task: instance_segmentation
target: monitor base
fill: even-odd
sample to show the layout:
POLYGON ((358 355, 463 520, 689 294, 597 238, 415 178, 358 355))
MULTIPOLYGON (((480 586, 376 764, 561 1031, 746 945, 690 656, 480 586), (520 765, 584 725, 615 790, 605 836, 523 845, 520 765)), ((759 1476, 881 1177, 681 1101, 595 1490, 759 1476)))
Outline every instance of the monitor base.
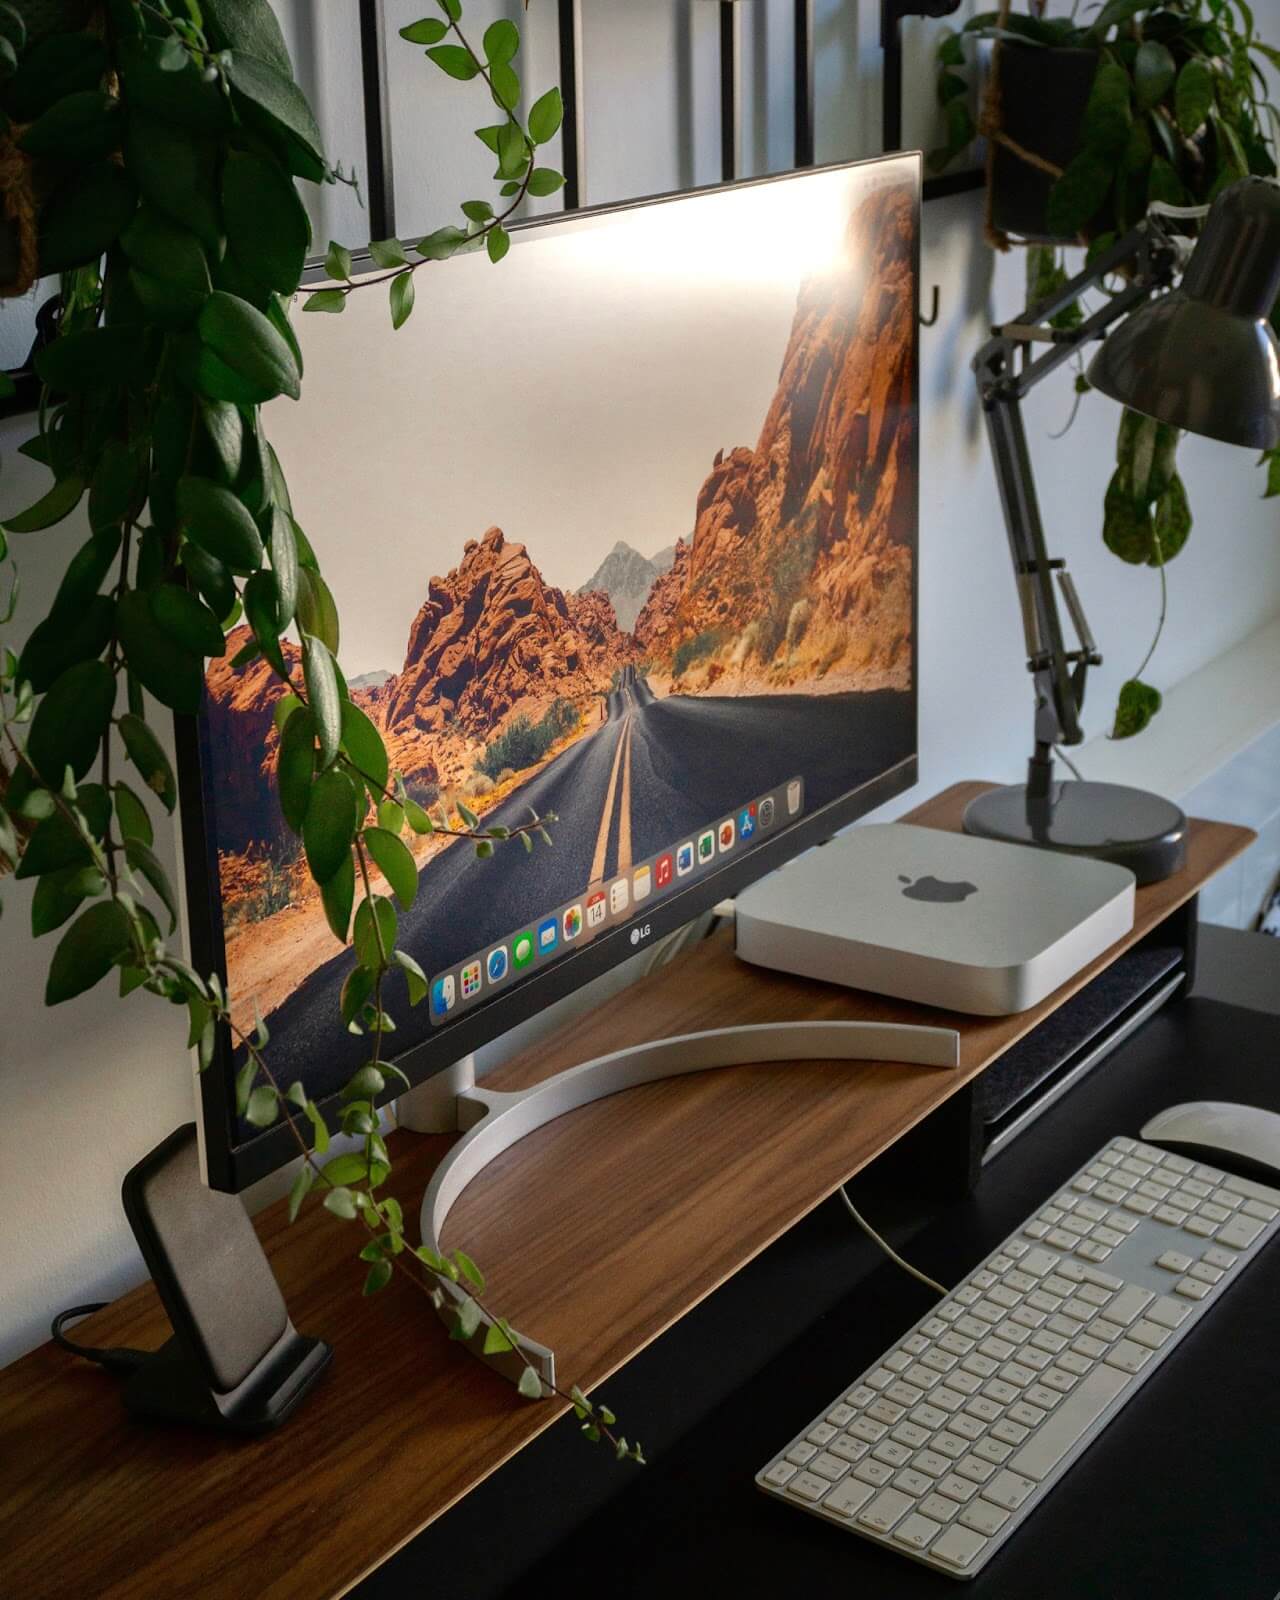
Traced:
POLYGON ((1186 861, 1188 821, 1179 807, 1164 798, 1129 786, 1087 781, 1053 782, 1046 798, 1031 797, 1025 784, 994 789, 969 802, 962 826, 971 835, 1100 859, 1132 870, 1139 886, 1163 880, 1182 868, 1186 861))
MULTIPOLYGON (((440 1240, 449 1211, 464 1189, 491 1161, 527 1135, 572 1110, 641 1084, 714 1068, 792 1060, 883 1060, 954 1069, 959 1063, 959 1035, 954 1029, 891 1023, 813 1022, 748 1025, 683 1035, 621 1050, 589 1061, 519 1092, 501 1092, 474 1085, 473 1060, 465 1057, 448 1076, 443 1095, 433 1079, 397 1103, 399 1125, 424 1131, 444 1131, 443 1122, 452 1115, 452 1127, 465 1133, 437 1168, 421 1204, 421 1242, 441 1254, 440 1240)), ((483 1352, 490 1321, 484 1315, 465 1347, 516 1384, 528 1365, 542 1378, 544 1398, 555 1392, 554 1352, 512 1329, 518 1348, 494 1355, 483 1352)), ((458 1309, 469 1296, 464 1287, 443 1281, 440 1314, 453 1331, 458 1309)))

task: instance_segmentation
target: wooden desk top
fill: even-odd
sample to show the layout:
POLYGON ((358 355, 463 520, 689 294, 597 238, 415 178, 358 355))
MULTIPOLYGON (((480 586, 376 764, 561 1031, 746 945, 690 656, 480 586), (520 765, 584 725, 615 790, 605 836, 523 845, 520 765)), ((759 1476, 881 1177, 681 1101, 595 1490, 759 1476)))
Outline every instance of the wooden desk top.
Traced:
MULTIPOLYGON (((465 1245, 489 1276, 488 1299, 525 1332, 555 1348, 560 1379, 591 1390, 1013 1043, 1117 954, 1181 904, 1253 839, 1244 828, 1193 821, 1188 866, 1174 878, 1138 891, 1134 934, 1036 1009, 1008 1019, 966 1018, 751 968, 734 960, 727 935, 712 938, 484 1081, 514 1088, 622 1044, 741 1021, 895 1018, 956 1025, 962 1037, 959 1071, 870 1063, 786 1063, 716 1071, 639 1088, 582 1109, 535 1133, 486 1169, 456 1204, 444 1242, 465 1245)), ((257 1440, 231 1440, 185 1428, 144 1425, 125 1416, 113 1377, 46 1344, 0 1373, 0 1593, 28 1600, 324 1600, 342 1594, 561 1415, 560 1403, 530 1403, 448 1340, 423 1297, 398 1283, 367 1303, 358 1295, 363 1272, 337 1221, 315 1206, 290 1228, 279 1203, 256 1221, 298 1328, 334 1344, 332 1371, 284 1429, 257 1440)), ((86 1343, 155 1348, 169 1329, 149 1283, 82 1325, 86 1343)), ((395 1134, 395 1191, 411 1217, 452 1136, 395 1134)), ((984 785, 963 784, 921 807, 906 820, 957 829, 965 802, 984 785)), ((644 1438, 644 1417, 621 1417, 627 1434, 644 1438)), ((616 1466, 600 1451, 600 1471, 641 1470, 616 1466)))

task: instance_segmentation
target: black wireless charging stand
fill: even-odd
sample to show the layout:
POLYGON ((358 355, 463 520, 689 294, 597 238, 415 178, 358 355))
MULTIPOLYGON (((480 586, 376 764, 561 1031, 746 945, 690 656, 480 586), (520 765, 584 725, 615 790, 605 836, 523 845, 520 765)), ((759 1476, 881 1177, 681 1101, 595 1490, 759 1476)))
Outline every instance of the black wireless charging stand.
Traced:
POLYGON ((246 1211, 236 1196, 211 1190, 201 1180, 195 1124, 177 1129, 129 1172, 121 1186, 124 1209, 174 1330, 172 1339, 143 1361, 125 1383, 125 1407, 139 1416, 186 1422, 234 1433, 260 1433, 284 1421, 329 1364, 332 1349, 321 1340, 300 1335, 292 1325, 279 1288, 246 1211))

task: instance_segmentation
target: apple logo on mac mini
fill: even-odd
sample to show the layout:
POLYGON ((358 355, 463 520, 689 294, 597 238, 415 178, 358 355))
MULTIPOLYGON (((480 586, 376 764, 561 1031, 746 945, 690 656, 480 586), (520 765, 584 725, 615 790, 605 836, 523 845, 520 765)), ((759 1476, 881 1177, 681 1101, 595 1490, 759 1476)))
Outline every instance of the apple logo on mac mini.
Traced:
POLYGON ((978 892, 977 886, 967 881, 946 881, 931 875, 924 875, 914 881, 905 875, 899 873, 899 881, 906 885, 902 891, 903 896, 910 899, 932 903, 957 903, 966 900, 969 896, 978 892))

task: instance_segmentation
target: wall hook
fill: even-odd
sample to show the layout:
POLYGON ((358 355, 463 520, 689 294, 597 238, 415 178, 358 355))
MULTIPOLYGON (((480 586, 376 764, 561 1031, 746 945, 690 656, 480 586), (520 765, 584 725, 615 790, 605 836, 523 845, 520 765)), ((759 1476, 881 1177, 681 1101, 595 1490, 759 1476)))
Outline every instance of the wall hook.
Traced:
POLYGON ((932 288, 931 295, 931 306, 929 315, 919 315, 919 321, 922 326, 929 327, 935 325, 938 320, 940 308, 940 291, 939 286, 935 284, 932 288))

